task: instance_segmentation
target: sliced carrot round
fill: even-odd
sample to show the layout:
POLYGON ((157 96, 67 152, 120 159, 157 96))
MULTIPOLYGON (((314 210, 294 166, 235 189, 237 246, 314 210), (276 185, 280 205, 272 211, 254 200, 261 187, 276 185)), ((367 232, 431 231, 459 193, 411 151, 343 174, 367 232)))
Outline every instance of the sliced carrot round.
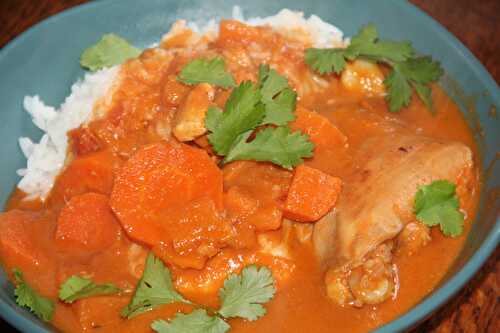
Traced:
POLYGON ((76 250, 87 253, 91 253, 103 250, 111 245, 117 239, 120 228, 119 224, 110 208, 107 196, 96 193, 87 193, 80 195, 74 196, 61 211, 58 219, 55 237, 55 241, 59 248, 73 252, 76 250))
POLYGON ((151 245, 155 245, 171 239, 171 236, 165 235, 165 230, 162 226, 166 211, 176 206, 180 207, 197 198, 206 197, 212 199, 218 209, 222 208, 222 173, 205 151, 188 145, 174 142, 162 142, 146 146, 140 150, 128 160, 117 175, 111 196, 111 205, 125 230, 131 238, 151 245))

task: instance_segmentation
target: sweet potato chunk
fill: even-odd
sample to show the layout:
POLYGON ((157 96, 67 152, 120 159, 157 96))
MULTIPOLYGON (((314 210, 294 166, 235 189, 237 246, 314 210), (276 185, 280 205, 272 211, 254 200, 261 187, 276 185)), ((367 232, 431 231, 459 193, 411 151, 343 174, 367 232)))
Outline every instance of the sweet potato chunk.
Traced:
POLYGON ((291 130, 299 130, 310 136, 310 140, 318 147, 327 147, 344 145, 347 140, 346 136, 334 125, 326 118, 316 112, 308 110, 299 106, 296 110, 296 119, 290 123, 291 130))
POLYGON ((295 172, 285 205, 284 216, 290 219, 300 222, 313 222, 318 220, 330 211, 335 204, 341 190, 342 181, 338 178, 326 174, 319 170, 302 165, 295 168, 295 172))
POLYGON ((206 197, 212 200, 219 211, 222 207, 222 173, 205 151, 187 145, 174 142, 161 142, 146 146, 129 159, 118 174, 111 196, 111 207, 118 217, 122 225, 130 237, 150 245, 156 245, 161 241, 170 239, 163 229, 162 225, 167 217, 165 211, 174 207, 181 207, 195 199, 206 197))
POLYGON ((202 269, 207 259, 219 253, 221 249, 223 249, 234 235, 232 224, 224 219, 222 214, 216 210, 214 203, 211 199, 202 198, 193 201, 183 206, 165 210, 164 218, 161 224, 163 235, 161 244, 152 248, 154 252, 165 261, 176 265, 183 268, 191 268, 202 269))
POLYGON ((77 317, 80 324, 83 330, 90 330, 112 324, 119 323, 121 319, 120 312, 130 301, 128 297, 120 296, 116 296, 101 296, 86 298, 77 301, 72 308, 77 317))
POLYGON ((46 262, 46 258, 36 245, 30 228, 30 224, 37 223, 37 213, 29 212, 18 210, 14 210, 0 214, 0 259, 8 266, 23 268, 29 266, 38 266, 46 262))
POLYGON ((55 242, 61 249, 73 251, 77 250, 82 250, 89 253, 101 251, 110 246, 117 237, 119 232, 119 224, 109 206, 108 199, 105 195, 94 193, 87 193, 72 198, 62 210, 57 221, 57 227, 55 237, 55 242))

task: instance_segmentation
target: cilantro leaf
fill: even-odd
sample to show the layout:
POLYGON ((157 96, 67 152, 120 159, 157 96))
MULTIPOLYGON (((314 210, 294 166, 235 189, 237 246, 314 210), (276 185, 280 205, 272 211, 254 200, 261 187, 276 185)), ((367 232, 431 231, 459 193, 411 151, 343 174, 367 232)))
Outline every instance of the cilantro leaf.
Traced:
POLYGON ((444 73, 438 61, 433 61, 431 57, 427 56, 423 56, 425 57, 412 58, 405 61, 397 65, 399 70, 409 79, 417 83, 423 84, 427 84, 434 81, 438 80, 444 73))
POLYGON ((377 29, 372 23, 361 29, 358 34, 353 37, 350 44, 347 48, 319 49, 307 49, 305 53, 305 62, 312 68, 321 74, 329 74, 333 72, 340 74, 346 65, 346 61, 358 58, 366 59, 370 61, 381 62, 393 68, 384 81, 388 91, 386 98, 389 103, 389 110, 396 113, 403 107, 409 105, 413 86, 420 99, 424 102, 428 109, 432 112, 432 97, 431 90, 428 84, 437 80, 444 74, 439 62, 433 61, 431 57, 415 57, 415 51, 409 42, 399 42, 379 39, 377 29))
POLYGON ((294 112, 296 105, 297 94, 290 87, 286 78, 280 75, 277 71, 270 69, 268 65, 261 65, 259 68, 259 77, 258 81, 262 98, 262 102, 265 106, 265 116, 262 125, 267 124, 273 124, 278 126, 285 125, 289 122, 295 120, 294 112))
POLYGON ((172 282, 170 270, 165 266, 161 260, 156 257, 152 252, 147 257, 144 271, 142 276, 138 283, 135 293, 129 305, 122 310, 121 314, 123 317, 130 318, 147 311, 151 310, 159 305, 180 302, 190 303, 179 294, 175 290, 172 282))
POLYGON ((225 70, 225 63, 223 57, 216 57, 210 60, 204 59, 196 59, 185 65, 177 78, 180 82, 190 85, 201 83, 210 83, 219 86, 223 88, 227 88, 236 86, 236 82, 230 73, 225 70))
POLYGON ((384 82, 388 89, 388 94, 386 97, 389 102, 389 110, 392 112, 397 112, 403 107, 409 105, 411 98, 411 92, 410 83, 415 90, 420 98, 431 112, 433 111, 432 102, 432 93, 431 89, 427 84, 438 79, 444 73, 438 62, 433 61, 430 57, 411 58, 404 62, 394 64, 394 68, 384 82))
POLYGON ((464 216, 459 210, 459 202, 456 193, 456 185, 445 180, 437 180, 428 185, 420 186, 415 196, 414 209, 417 219, 421 222, 430 227, 439 225, 443 235, 455 237, 463 233, 464 216))
POLYGON ((129 59, 138 57, 143 52, 139 49, 133 46, 126 40, 115 34, 105 34, 98 42, 84 51, 81 56, 80 61, 81 66, 90 70, 95 71, 104 68, 120 64, 129 59))
POLYGON ((432 91, 430 87, 421 83, 413 82, 412 85, 417 93, 419 97, 424 103, 429 110, 433 113, 434 113, 433 103, 432 98, 432 91))
POLYGON ((345 53, 345 49, 328 49, 308 48, 305 53, 305 63, 309 65, 312 69, 323 75, 334 72, 339 75, 344 69, 346 65, 345 53))
POLYGON ((340 74, 345 67, 347 60, 353 60, 360 57, 375 61, 396 62, 404 61, 410 58, 414 52, 413 48, 409 42, 399 42, 384 40, 378 40, 378 33, 376 28, 373 24, 369 24, 361 29, 352 39, 350 45, 346 48, 320 49, 307 49, 305 55, 305 62, 321 74, 327 74, 333 72, 340 74))
POLYGON ((369 24, 361 28, 361 30, 351 40, 350 45, 346 48, 345 53, 346 59, 353 60, 358 57, 362 57, 377 61, 395 61, 393 62, 404 61, 410 57, 411 57, 414 51, 409 42, 398 42, 378 39, 378 32, 374 24, 369 24))
POLYGON ((224 286, 219 292, 219 296, 221 300, 221 307, 218 312, 221 315, 226 318, 232 318, 237 317, 246 319, 251 321, 255 320, 264 315, 266 311, 262 304, 271 300, 275 293, 274 279, 270 270, 264 266, 259 269, 254 265, 251 265, 244 268, 240 275, 232 275, 224 281, 224 286))
POLYGON ((168 322, 164 320, 157 320, 152 323, 151 328, 158 333, 223 333, 229 331, 230 327, 224 320, 216 316, 212 317, 207 314, 206 310, 198 309, 188 314, 178 313, 174 319, 168 322))
POLYGON ((233 90, 225 106, 225 111, 220 115, 212 111, 207 113, 205 122, 207 127, 212 129, 212 133, 208 134, 208 139, 217 154, 224 156, 228 153, 235 140, 243 133, 256 127, 260 124, 265 114, 265 110, 264 105, 260 103, 261 95, 256 85, 249 81, 245 81, 233 90))
POLYGON ((355 54, 359 57, 361 57, 376 61, 388 61, 397 62, 404 61, 410 57, 414 53, 410 43, 408 42, 380 41, 379 42, 360 45, 355 48, 348 47, 349 54, 355 54))
POLYGON ((410 101, 411 97, 411 88, 405 76, 396 68, 394 68, 385 79, 384 82, 388 90, 386 98, 389 103, 389 112, 397 112, 403 107, 408 105, 410 101))
POLYGON ((353 45, 355 48, 365 44, 372 43, 374 43, 378 38, 378 32, 376 26, 373 24, 366 24, 368 25, 363 26, 357 34, 351 38, 351 42, 350 45, 353 45))
POLYGON ((16 287, 14 293, 16 297, 16 302, 19 306, 26 307, 32 311, 35 315, 44 321, 48 322, 52 319, 54 310, 54 305, 53 301, 40 295, 27 284, 24 279, 22 272, 18 269, 14 269, 13 272, 16 284, 16 287))
POLYGON ((249 142, 246 142, 250 136, 251 131, 245 133, 240 136, 229 152, 224 161, 226 163, 237 160, 245 160, 268 161, 281 166, 286 169, 290 169, 303 162, 303 158, 312 157, 313 153, 314 144, 308 140, 308 136, 297 131, 292 133, 289 127, 281 126, 274 128, 266 128, 258 132, 253 140, 249 142))
POLYGON ((113 284, 109 283, 105 284, 96 284, 90 279, 82 277, 77 275, 73 275, 64 282, 61 286, 59 292, 59 298, 63 301, 67 303, 72 303, 79 299, 97 295, 107 295, 119 293, 120 289, 113 284))
POLYGON ((210 131, 213 132, 215 131, 219 123, 222 119, 223 112, 219 108, 212 106, 210 106, 207 111, 205 123, 206 128, 210 131))

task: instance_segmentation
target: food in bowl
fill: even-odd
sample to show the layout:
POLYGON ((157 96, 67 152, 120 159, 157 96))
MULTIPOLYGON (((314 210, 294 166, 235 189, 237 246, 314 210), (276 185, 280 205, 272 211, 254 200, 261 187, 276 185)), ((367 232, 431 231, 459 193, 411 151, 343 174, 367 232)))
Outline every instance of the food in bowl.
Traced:
POLYGON ((29 162, 19 173, 22 178, 0 217, 0 260, 14 283, 17 303, 63 331, 177 332, 326 331, 365 332, 380 326, 410 309, 437 285, 461 249, 476 212, 480 187, 479 155, 472 133, 457 107, 436 82, 443 71, 431 57, 419 56, 410 43, 384 40, 373 25, 364 26, 352 39, 344 39, 341 31, 313 16, 305 20, 301 13, 284 10, 270 18, 222 20, 217 28, 210 24, 205 30, 179 20, 156 46, 141 51, 117 35, 108 34, 82 54, 81 65, 90 70, 58 110, 45 105, 38 96, 26 97, 24 103, 35 124, 46 133, 37 144, 24 137, 19 143, 29 162))

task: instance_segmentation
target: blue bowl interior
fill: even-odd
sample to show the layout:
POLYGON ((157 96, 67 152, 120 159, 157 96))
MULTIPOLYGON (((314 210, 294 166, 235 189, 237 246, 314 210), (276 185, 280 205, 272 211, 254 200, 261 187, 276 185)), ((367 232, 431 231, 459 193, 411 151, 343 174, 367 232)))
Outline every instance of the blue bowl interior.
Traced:
MULTIPOLYGON (((333 0, 326 1, 316 0, 241 1, 235 0, 189 1, 159 0, 138 1, 130 0, 109 0, 87 4, 50 18, 26 32, 3 49, 0 53, 0 98, 3 106, 0 112, 0 154, 3 158, 0 173, 0 203, 5 203, 18 180, 15 171, 25 166, 25 161, 18 147, 17 138, 24 135, 38 140, 41 134, 31 123, 29 116, 21 109, 24 95, 38 94, 48 104, 59 105, 68 94, 71 84, 84 74, 78 63, 82 50, 97 41, 103 33, 114 32, 128 39, 138 46, 145 47, 157 42, 162 35, 176 19, 183 18, 202 24, 212 18, 231 17, 233 5, 240 5, 245 16, 268 16, 284 8, 303 11, 306 15, 315 14, 341 28, 347 36, 354 34, 363 25, 369 22, 375 23, 384 38, 411 40, 415 48, 440 60, 450 78, 444 81, 443 85, 459 104, 474 130, 483 155, 483 170, 489 167, 497 154, 500 141, 500 120, 488 114, 490 110, 500 105, 500 95, 498 86, 481 65, 463 45, 433 20, 408 3, 395 0, 376 2, 360 0, 349 1, 333 0), (464 92, 458 87, 465 87, 464 92)), ((441 285, 418 305, 403 316, 380 328, 377 332, 390 332, 404 330, 422 320, 455 293, 478 269, 497 245, 500 238, 500 201, 494 190, 500 186, 500 167, 498 163, 490 167, 486 177, 482 197, 480 213, 463 250, 441 285)), ((26 311, 15 306, 12 288, 2 271, 0 275, 0 314, 11 323, 23 331, 36 332, 46 332, 51 329, 26 311)))

